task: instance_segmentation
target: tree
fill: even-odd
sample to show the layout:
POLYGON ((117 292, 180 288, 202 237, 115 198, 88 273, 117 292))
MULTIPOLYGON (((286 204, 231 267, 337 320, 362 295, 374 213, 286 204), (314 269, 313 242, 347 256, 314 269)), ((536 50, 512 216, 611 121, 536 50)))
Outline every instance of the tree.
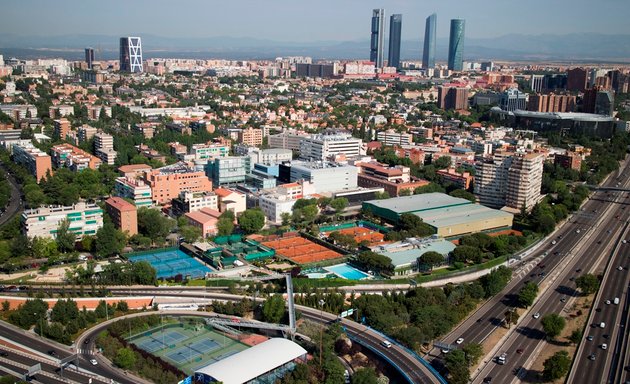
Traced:
POLYGON ((157 273, 154 267, 148 262, 144 261, 140 261, 132 264, 131 267, 131 274, 136 284, 145 285, 155 285, 157 280, 157 273))
POLYGON ((578 344, 581 340, 583 336, 583 330, 580 328, 578 328, 574 330, 568 338, 568 340, 572 342, 574 344, 578 344))
POLYGON ((378 378, 374 369, 370 367, 365 367, 367 368, 362 368, 356 371, 353 375, 351 381, 352 384, 378 384, 378 378))
POLYGON ((600 283, 597 277, 592 274, 588 273, 575 279, 576 287, 581 290, 583 294, 587 295, 595 293, 599 288, 600 283))
POLYGON ((122 348, 118 350, 113 361, 115 365, 123 369, 132 369, 135 364, 136 359, 135 354, 130 348, 122 348))
POLYGON ((519 315, 518 310, 514 308, 509 310, 504 313, 506 326, 507 325, 509 329, 513 323, 515 326, 518 322, 519 315))
POLYGON ((424 253, 419 257, 418 264, 423 264, 428 265, 431 270, 434 266, 443 263, 445 260, 443 255, 437 252, 433 251, 429 251, 424 253))
POLYGON ((559 351, 549 358, 543 363, 544 368, 543 373, 543 377, 547 380, 557 380, 563 377, 568 373, 571 363, 571 359, 567 351, 559 351))
POLYGON ((463 189, 457 189, 450 192, 449 195, 454 197, 463 198, 468 200, 472 202, 476 202, 476 198, 474 194, 463 189))
POLYGON ((185 225, 179 227, 179 232, 180 234, 183 238, 185 242, 189 243, 193 243, 197 241, 202 235, 201 229, 191 225, 185 225))
POLYGON ((470 380, 469 366, 465 354, 462 350, 453 350, 446 356, 446 360, 445 365, 448 370, 450 378, 449 383, 454 384, 467 384, 470 380))
POLYGON ((145 207, 141 207, 138 211, 138 229, 140 233, 148 237, 153 241, 161 238, 165 238, 174 227, 176 223, 175 220, 165 217, 159 210, 145 207))
POLYGON ((484 354, 483 348, 481 344, 475 343, 470 343, 465 345, 462 349, 464 353, 469 366, 475 365, 484 354))
POLYGON ((393 272, 394 268, 392 261, 389 257, 376 253, 372 251, 365 251, 358 254, 356 262, 360 264, 367 270, 372 270, 377 272, 384 273, 389 275, 393 272))
POLYGON ((101 228, 99 228, 96 234, 95 244, 96 254, 100 257, 111 257, 121 253, 126 244, 126 236, 110 222, 105 222, 101 228))
POLYGON ((518 303, 521 308, 526 308, 532 305, 538 293, 538 284, 530 282, 523 286, 519 292, 518 297, 518 303))
POLYGON ((240 227, 245 233, 250 234, 255 233, 259 231, 264 227, 265 221, 265 216, 262 210, 258 208, 247 210, 241 214, 238 218, 238 222, 240 227))
POLYGON ((285 312, 285 301, 281 295, 273 295, 265 301, 264 305, 263 303, 262 313, 264 321, 271 323, 277 324, 281 321, 284 316, 285 312))
POLYGON ((225 218, 226 217, 222 217, 218 220, 217 225, 217 231, 219 236, 226 236, 231 234, 234 230, 234 226, 233 219, 225 218))
POLYGON ((340 214, 341 213, 345 210, 348 205, 348 200, 343 197, 339 197, 341 198, 336 198, 334 199, 330 202, 330 206, 334 209, 336 214, 340 214))
POLYGON ((431 163, 436 166, 434 167, 438 169, 443 169, 448 168, 451 164, 451 157, 449 156, 440 156, 438 159, 431 163))
POLYGON ((70 230, 70 223, 68 219, 63 219, 60 223, 56 235, 56 240, 58 248, 61 252, 66 252, 73 251, 75 246, 76 239, 76 235, 70 230))
POLYGON ((291 218, 291 214, 288 212, 284 212, 282 213, 281 214, 281 225, 283 226, 287 226, 290 224, 291 218))
POLYGON ((566 324, 565 319, 557 314, 553 313, 542 318, 541 322, 543 326, 543 330, 548 337, 552 339, 560 335, 566 324))
POLYGON ((409 196, 413 194, 413 192, 410 188, 407 188, 400 190, 401 191, 397 194, 400 196, 409 196))

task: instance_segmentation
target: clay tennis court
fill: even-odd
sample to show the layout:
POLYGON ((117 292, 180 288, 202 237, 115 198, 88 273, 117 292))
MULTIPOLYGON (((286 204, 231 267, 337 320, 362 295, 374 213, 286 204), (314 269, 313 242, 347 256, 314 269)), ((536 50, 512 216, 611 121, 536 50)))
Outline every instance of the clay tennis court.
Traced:
POLYGON ((290 235, 284 237, 262 242, 263 245, 275 249, 277 255, 287 259, 298 264, 307 264, 327 260, 334 259, 343 257, 340 253, 331 250, 304 238, 294 235, 290 235))
POLYGON ((369 228, 363 227, 352 227, 328 232, 324 232, 325 236, 329 236, 332 232, 336 232, 353 236, 358 245, 360 243, 363 241, 368 241, 370 246, 375 245, 384 241, 384 235, 377 231, 369 228))

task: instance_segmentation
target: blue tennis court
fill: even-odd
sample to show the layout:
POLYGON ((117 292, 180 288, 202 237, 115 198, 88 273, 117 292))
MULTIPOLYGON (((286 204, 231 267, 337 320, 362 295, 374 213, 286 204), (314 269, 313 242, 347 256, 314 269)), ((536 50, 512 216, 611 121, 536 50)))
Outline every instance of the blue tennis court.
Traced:
POLYGON ((139 255, 131 255, 127 258, 133 263, 144 261, 150 263, 156 270, 157 278, 171 278, 179 274, 193 278, 203 278, 209 272, 213 272, 212 269, 204 265, 197 260, 189 256, 179 249, 170 249, 168 250, 159 250, 155 252, 145 252, 139 255))

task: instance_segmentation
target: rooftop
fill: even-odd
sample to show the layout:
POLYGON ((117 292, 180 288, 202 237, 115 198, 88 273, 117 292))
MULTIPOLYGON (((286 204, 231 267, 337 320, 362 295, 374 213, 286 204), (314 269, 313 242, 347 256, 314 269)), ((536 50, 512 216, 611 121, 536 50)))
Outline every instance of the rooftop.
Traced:
POLYGON ((380 245, 370 248, 375 252, 388 257, 392 260, 392 264, 396 267, 407 265, 415 262, 418 257, 427 252, 432 251, 445 255, 454 250, 455 246, 452 242, 441 239, 422 239, 410 238, 404 241, 390 244, 380 245))
POLYGON ((479 204, 466 204, 468 205, 451 206, 413 213, 420 217, 425 223, 437 228, 446 227, 472 222, 489 220, 501 217, 514 217, 511 213, 506 212, 489 208, 479 204))
POLYGON ((439 193, 430 193, 379 200, 372 200, 364 202, 375 206, 393 211, 398 214, 433 210, 446 207, 450 207, 473 204, 469 200, 453 197, 443 193, 439 193))
POLYGON ((264 342, 205 367, 199 369, 194 373, 202 373, 211 377, 215 380, 227 384, 242 384, 254 379, 284 364, 307 354, 307 351, 297 344, 289 340, 281 338, 273 338, 264 342))
POLYGON ((118 197, 111 197, 105 201, 107 205, 109 205, 122 212, 135 211, 136 211, 136 209, 135 205, 128 202, 122 198, 118 197))

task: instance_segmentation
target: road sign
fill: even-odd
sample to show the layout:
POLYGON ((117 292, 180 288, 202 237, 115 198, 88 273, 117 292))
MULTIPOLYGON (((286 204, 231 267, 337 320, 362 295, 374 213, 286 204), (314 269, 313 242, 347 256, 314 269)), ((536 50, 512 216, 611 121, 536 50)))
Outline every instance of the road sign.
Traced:
POLYGON ((343 318, 350 316, 355 312, 355 309, 351 309, 341 312, 340 317, 343 318))

